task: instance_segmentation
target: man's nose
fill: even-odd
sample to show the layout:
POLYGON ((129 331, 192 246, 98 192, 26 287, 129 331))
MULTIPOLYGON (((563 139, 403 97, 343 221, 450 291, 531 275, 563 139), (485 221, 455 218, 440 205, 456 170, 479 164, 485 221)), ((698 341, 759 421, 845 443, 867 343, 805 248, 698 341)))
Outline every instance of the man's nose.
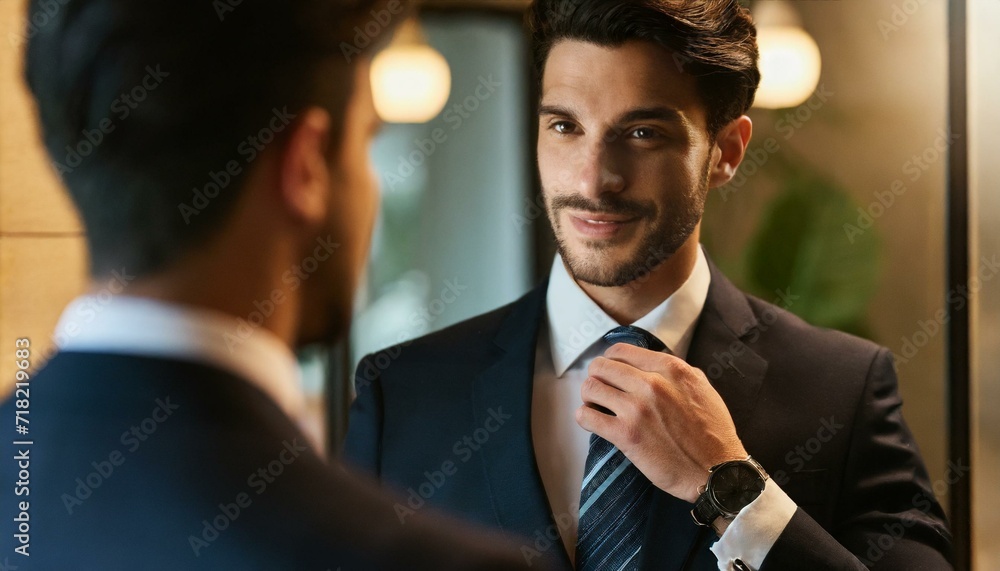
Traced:
POLYGON ((625 179, 610 147, 605 141, 601 140, 590 145, 580 157, 580 166, 576 183, 577 190, 581 195, 594 200, 599 199, 602 194, 610 192, 621 192, 625 186, 625 179))

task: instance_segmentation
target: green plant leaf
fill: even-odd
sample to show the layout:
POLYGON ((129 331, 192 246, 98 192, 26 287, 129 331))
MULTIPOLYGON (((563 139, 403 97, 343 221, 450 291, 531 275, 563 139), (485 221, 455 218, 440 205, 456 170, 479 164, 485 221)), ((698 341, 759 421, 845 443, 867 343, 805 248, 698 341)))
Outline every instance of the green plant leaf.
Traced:
POLYGON ((877 236, 872 228, 849 237, 844 225, 854 224, 857 217, 857 207, 846 193, 825 179, 799 171, 790 177, 779 194, 766 209, 760 227, 750 242, 745 263, 748 290, 770 302, 780 297, 778 292, 788 292, 792 300, 786 308, 812 324, 860 333, 866 329, 864 315, 877 285, 879 248, 877 236))

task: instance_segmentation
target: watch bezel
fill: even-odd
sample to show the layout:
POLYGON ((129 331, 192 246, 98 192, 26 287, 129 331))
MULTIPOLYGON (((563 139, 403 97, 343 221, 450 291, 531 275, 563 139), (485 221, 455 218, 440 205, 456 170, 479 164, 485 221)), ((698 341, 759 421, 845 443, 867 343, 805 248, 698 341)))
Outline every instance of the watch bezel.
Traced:
POLYGON ((768 475, 758 463, 751 458, 740 460, 734 460, 721 463, 715 466, 711 469, 709 477, 705 487, 707 494, 714 508, 720 513, 722 517, 733 518, 751 502, 749 502, 738 509, 734 511, 726 508, 716 495, 716 487, 714 484, 718 481, 719 475, 723 473, 730 468, 737 467, 750 470, 757 474, 760 479, 760 489, 754 497, 754 500, 762 494, 766 486, 768 475))

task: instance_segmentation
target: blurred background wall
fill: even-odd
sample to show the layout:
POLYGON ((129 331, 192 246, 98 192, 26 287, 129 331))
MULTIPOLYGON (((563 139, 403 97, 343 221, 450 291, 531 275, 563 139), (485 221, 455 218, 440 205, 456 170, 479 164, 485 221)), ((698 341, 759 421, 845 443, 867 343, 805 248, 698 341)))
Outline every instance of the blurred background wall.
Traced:
POLYGON ((529 117, 533 112, 528 96, 524 36, 520 20, 510 14, 468 13, 459 11, 427 14, 421 21, 426 40, 445 57, 450 68, 452 88, 443 111, 427 123, 387 125, 374 148, 374 162, 382 190, 382 207, 373 247, 367 287, 363 290, 351 344, 354 364, 367 353, 414 338, 513 301, 535 283, 532 274, 533 246, 532 223, 520 220, 534 176, 529 117))
MULTIPOLYGON (((947 3, 923 1, 912 13, 894 16, 902 3, 895 0, 793 2, 805 28, 815 39, 822 55, 822 71, 816 95, 794 109, 753 110, 754 136, 740 174, 730 187, 712 195, 707 208, 704 243, 733 280, 770 302, 780 298, 774 290, 788 288, 794 297, 788 309, 815 324, 839 328, 871 339, 895 352, 905 413, 934 481, 945 481, 947 450, 944 328, 935 321, 935 313, 945 308, 945 209, 947 154, 947 3), (786 254, 782 243, 794 240, 803 246, 786 254), (794 269, 783 274, 775 265, 794 269), (774 207, 789 206, 775 215, 774 207)), ((945 506, 948 485, 935 488, 945 506)))
MULTIPOLYGON (((996 32, 1000 18, 1000 1, 974 0, 969 8, 969 62, 970 188, 973 214, 971 224, 971 255, 973 268, 984 268, 983 259, 988 259, 993 263, 1000 258, 1000 160, 1000 108, 997 95, 1000 91, 1000 35, 996 32)), ((977 570, 1000 568, 1000 543, 992 540, 992 533, 1000 527, 1000 485, 1000 397, 1000 280, 983 281, 972 307, 972 449, 974 468, 972 475, 972 518, 974 556, 977 570)))
POLYGON ((84 289, 86 274, 85 247, 82 228, 69 200, 63 192, 40 142, 29 95, 21 77, 21 52, 27 39, 24 22, 26 0, 8 0, 0 2, 0 178, 0 356, 0 394, 5 395, 13 388, 15 369, 13 354, 16 338, 29 338, 32 345, 32 363, 35 367, 52 347, 51 334, 64 305, 84 289))

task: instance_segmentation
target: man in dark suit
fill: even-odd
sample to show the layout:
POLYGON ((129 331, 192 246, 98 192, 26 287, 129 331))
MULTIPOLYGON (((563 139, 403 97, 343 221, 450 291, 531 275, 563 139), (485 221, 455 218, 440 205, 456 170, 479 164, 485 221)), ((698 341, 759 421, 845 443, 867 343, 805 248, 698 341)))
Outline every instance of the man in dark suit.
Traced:
POLYGON ((749 14, 734 1, 664 2, 653 0, 536 1, 530 14, 536 70, 540 81, 538 161, 546 210, 560 249, 547 282, 512 304, 414 342, 368 356, 360 363, 346 449, 346 459, 408 495, 408 507, 437 506, 528 540, 522 543, 524 559, 569 569, 948 569, 949 538, 943 515, 910 432, 903 421, 891 353, 867 341, 810 326, 783 309, 740 292, 712 265, 698 243, 706 193, 732 179, 751 137, 751 122, 746 115, 759 82, 755 33, 749 14))
POLYGON ((344 335, 351 309, 351 296, 365 259, 377 201, 367 153, 377 123, 368 78, 371 54, 349 44, 355 26, 383 30, 402 14, 399 2, 195 2, 187 0, 84 0, 30 3, 34 31, 26 52, 26 78, 36 99, 45 142, 86 226, 93 286, 65 309, 55 337, 60 349, 34 378, 28 371, 40 358, 37 339, 17 339, 18 391, 0 409, 5 426, 22 430, 3 444, 2 501, 3 568, 16 569, 514 569, 527 567, 514 548, 495 543, 491 532, 474 532, 432 515, 402 519, 375 485, 354 480, 340 467, 327 464, 302 428, 304 401, 292 348, 344 335))

